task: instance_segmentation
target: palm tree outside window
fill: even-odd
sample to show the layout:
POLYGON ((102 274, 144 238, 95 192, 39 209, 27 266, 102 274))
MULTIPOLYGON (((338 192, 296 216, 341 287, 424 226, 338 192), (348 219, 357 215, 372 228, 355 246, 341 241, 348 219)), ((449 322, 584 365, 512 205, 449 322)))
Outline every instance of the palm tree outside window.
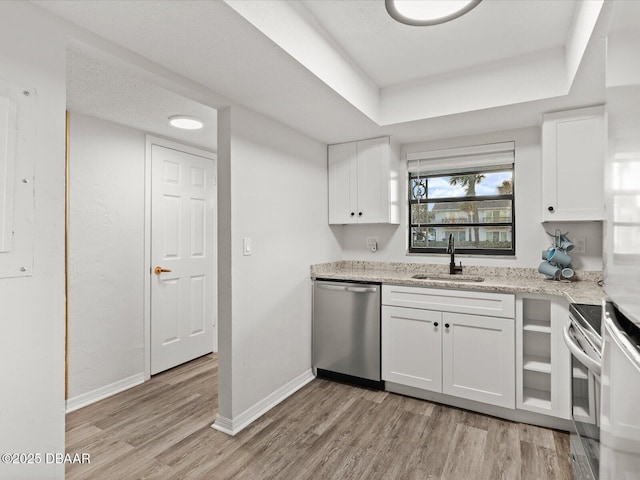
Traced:
POLYGON ((453 234, 456 241, 456 252, 464 254, 491 255, 515 255, 514 187, 513 164, 495 165, 463 170, 433 173, 425 172, 411 172, 409 178, 409 253, 443 253, 446 249, 449 234, 453 234))

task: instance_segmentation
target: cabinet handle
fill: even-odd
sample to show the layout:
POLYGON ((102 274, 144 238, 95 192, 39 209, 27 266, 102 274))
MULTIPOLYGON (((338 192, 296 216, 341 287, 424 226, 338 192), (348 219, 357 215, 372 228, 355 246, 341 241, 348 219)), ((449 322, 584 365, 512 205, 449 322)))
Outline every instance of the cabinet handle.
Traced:
POLYGON ((434 327, 438 327, 439 323, 438 322, 434 322, 434 325, 433 323, 434 327))
POLYGON ((554 211, 554 207, 553 206, 549 206, 548 209, 549 212, 553 212, 554 211))
POLYGON ((351 211, 350 216, 354 216, 355 214, 356 213, 352 212, 351 211))
POLYGON ((359 212, 358 215, 361 216, 364 214, 361 212, 359 212))
POLYGON ((451 326, 450 325, 449 323, 445 323, 444 327, 445 325, 445 329, 446 327, 447 329, 451 326))

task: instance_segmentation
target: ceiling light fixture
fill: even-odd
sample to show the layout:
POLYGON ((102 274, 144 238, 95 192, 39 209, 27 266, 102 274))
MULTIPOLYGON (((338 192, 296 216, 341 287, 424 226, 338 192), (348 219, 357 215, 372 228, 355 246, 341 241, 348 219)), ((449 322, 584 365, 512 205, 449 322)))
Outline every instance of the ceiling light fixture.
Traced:
POLYGON ((196 117, 184 115, 175 115, 170 117, 169 118, 169 123, 174 127, 182 129, 192 130, 201 129, 204 125, 202 121, 196 117))
POLYGON ((387 11, 392 18, 401 23, 414 26, 424 26, 441 24, 450 21, 463 15, 477 6, 483 0, 385 0, 385 4, 387 11))

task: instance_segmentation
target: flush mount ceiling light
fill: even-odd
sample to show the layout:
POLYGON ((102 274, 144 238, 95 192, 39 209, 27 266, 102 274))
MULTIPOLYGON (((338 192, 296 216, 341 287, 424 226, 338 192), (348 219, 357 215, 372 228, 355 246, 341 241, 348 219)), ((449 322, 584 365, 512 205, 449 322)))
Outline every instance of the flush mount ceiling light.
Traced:
POLYGON ((170 117, 169 118, 169 123, 174 127, 182 129, 192 130, 201 129, 203 126, 203 122, 199 119, 195 117, 191 116, 183 115, 175 115, 170 117))
POLYGON ((422 26, 435 25, 447 22, 459 17, 470 11, 479 4, 482 0, 385 0, 385 4, 387 11, 392 18, 401 23, 414 26, 422 26))

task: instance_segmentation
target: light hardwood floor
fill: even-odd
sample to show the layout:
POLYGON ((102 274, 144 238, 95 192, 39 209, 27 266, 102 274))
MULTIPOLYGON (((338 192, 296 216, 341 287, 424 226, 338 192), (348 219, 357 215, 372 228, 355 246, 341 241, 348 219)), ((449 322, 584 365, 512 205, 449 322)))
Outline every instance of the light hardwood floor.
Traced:
POLYGON ((67 466, 66 479, 214 479, 380 479, 517 480, 572 479, 567 433, 520 424, 385 392, 377 392, 317 379, 286 400, 233 438, 211 428, 217 408, 217 357, 212 354, 153 377, 149 382, 67 415, 66 453, 90 453, 92 463, 67 466))

